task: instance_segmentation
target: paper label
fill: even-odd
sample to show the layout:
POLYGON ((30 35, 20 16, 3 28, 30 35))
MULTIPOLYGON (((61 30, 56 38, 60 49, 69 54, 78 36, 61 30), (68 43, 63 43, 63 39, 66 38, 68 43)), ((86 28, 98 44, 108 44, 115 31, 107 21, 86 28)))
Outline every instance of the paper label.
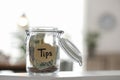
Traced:
POLYGON ((39 41, 37 42, 36 40, 36 43, 32 42, 30 43, 29 52, 30 56, 30 60, 33 66, 39 69, 40 70, 50 67, 56 64, 57 49, 58 48, 54 46, 50 46, 52 45, 46 43, 40 44, 39 45, 39 41))

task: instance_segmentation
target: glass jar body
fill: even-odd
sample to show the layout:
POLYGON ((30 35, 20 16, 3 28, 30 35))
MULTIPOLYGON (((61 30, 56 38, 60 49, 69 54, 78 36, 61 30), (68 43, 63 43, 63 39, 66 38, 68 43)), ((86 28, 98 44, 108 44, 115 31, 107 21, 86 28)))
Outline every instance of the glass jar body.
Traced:
POLYGON ((60 63, 59 54, 59 50, 57 38, 57 29, 55 28, 32 28, 34 29, 30 29, 28 32, 26 44, 26 69, 29 74, 35 75, 39 74, 42 75, 49 74, 47 75, 51 74, 55 74, 59 71, 60 67, 59 69, 60 63))

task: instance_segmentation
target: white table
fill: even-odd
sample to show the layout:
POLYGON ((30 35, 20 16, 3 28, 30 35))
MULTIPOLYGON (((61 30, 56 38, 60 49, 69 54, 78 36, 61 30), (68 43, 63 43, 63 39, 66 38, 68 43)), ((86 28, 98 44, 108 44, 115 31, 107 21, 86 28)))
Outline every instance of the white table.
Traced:
POLYGON ((8 74, 4 75, 6 74, 1 75, 3 74, 0 75, 0 80, 120 80, 120 71, 95 71, 93 72, 61 72, 56 76, 52 77, 48 76, 41 77, 43 76, 28 76, 27 73, 20 73, 8 74))

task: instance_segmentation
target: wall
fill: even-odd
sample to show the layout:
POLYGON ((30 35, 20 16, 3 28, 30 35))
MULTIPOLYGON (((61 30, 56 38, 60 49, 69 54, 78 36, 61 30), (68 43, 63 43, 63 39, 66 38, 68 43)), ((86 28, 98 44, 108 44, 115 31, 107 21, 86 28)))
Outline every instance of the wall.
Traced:
POLYGON ((97 50, 99 52, 103 52, 103 53, 105 52, 110 53, 114 52, 116 53, 120 53, 120 8, 119 10, 120 6, 120 0, 88 0, 87 5, 88 3, 87 10, 87 15, 86 19, 87 23, 86 21, 87 30, 91 31, 95 31, 96 33, 96 31, 100 33, 100 37, 98 41, 98 45, 97 50), (115 23, 114 24, 112 27, 113 28, 107 29, 103 29, 105 28, 101 27, 99 21, 101 16, 105 14, 109 14, 113 16, 114 18, 115 23))

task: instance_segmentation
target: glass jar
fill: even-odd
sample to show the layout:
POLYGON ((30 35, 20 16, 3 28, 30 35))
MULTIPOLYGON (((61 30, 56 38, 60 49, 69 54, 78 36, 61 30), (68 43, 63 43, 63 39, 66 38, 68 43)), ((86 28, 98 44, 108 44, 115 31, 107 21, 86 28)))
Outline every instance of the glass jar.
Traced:
POLYGON ((80 53, 79 50, 68 40, 60 37, 60 35, 64 32, 60 30, 59 30, 56 28, 32 28, 28 30, 26 30, 27 35, 26 48, 26 69, 28 73, 33 75, 36 74, 44 75, 45 74, 56 74, 59 70, 60 64, 59 53, 59 49, 58 42, 59 44, 66 53, 75 60, 79 62, 81 66, 82 60, 81 54, 80 56, 79 53, 80 53))

